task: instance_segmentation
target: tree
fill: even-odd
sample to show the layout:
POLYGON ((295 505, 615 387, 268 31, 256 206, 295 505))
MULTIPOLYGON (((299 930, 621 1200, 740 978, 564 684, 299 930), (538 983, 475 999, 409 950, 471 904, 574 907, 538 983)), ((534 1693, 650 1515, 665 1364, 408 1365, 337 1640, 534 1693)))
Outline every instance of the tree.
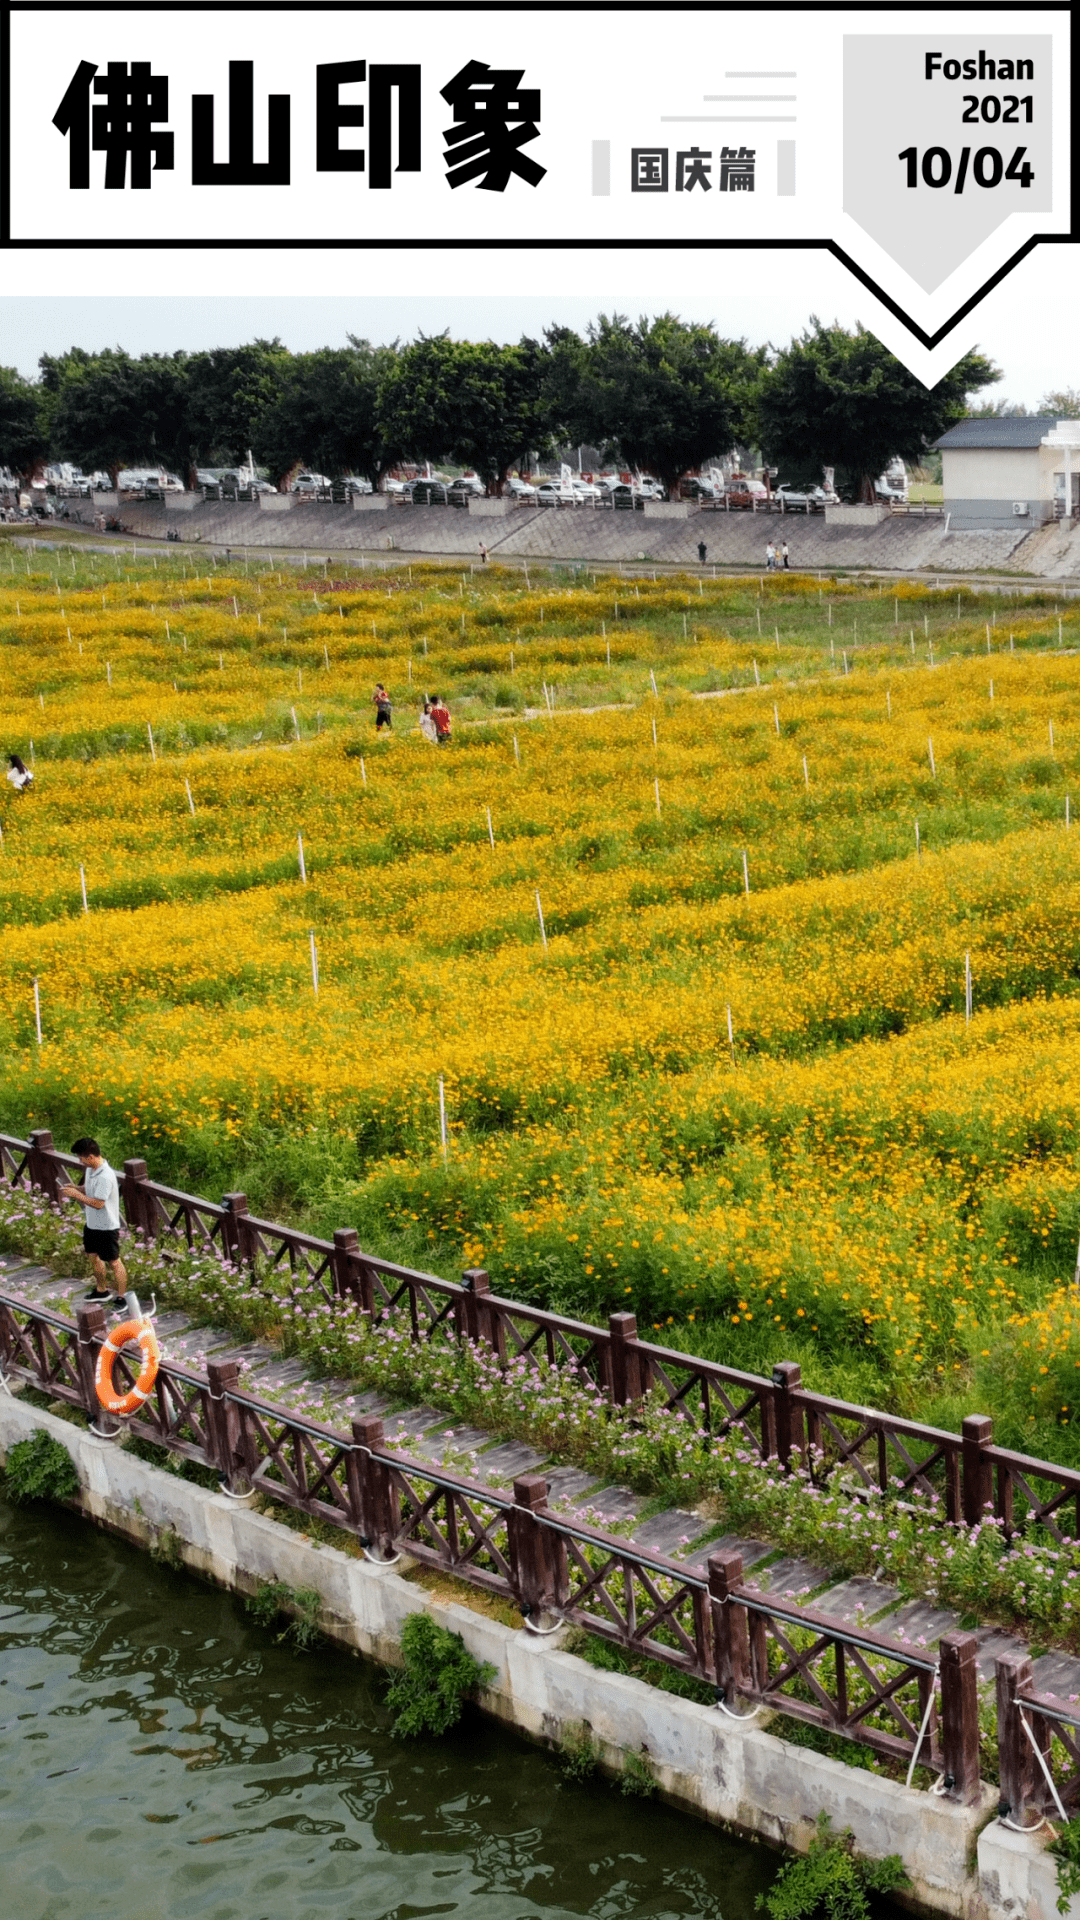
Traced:
POLYGON ((634 326, 622 315, 600 316, 582 341, 568 329, 551 330, 546 337, 549 351, 548 386, 550 409, 569 439, 617 449, 628 466, 651 473, 672 489, 684 473, 713 455, 721 455, 745 434, 754 393, 765 362, 764 350, 751 351, 744 342, 722 339, 710 325, 685 323, 669 312, 650 321, 642 317, 634 326))
POLYGON ((386 474, 401 456, 401 449, 385 432, 380 416, 380 390, 396 364, 397 346, 372 347, 367 341, 350 336, 349 347, 324 349, 291 357, 279 376, 276 396, 259 419, 252 444, 279 480, 300 463, 335 478, 351 473, 364 474, 378 490, 386 474))
POLYGON ((378 414, 386 439, 400 448, 401 454, 419 460, 444 458, 474 469, 497 494, 513 466, 524 463, 530 450, 548 439, 546 403, 543 388, 543 352, 535 342, 524 340, 517 346, 500 346, 490 342, 456 342, 445 333, 432 337, 422 336, 401 350, 381 387, 378 414))
POLYGON ((1080 391, 1070 388, 1047 393, 1040 403, 1039 412, 1053 414, 1060 419, 1073 419, 1080 418, 1080 391))
POLYGON ((181 352, 171 356, 143 355, 137 360, 118 347, 91 356, 75 350, 58 361, 42 356, 43 383, 48 386, 52 449, 59 458, 77 461, 89 469, 106 468, 115 488, 120 467, 139 463, 173 465, 181 460, 185 437, 185 357, 181 352))
POLYGON ((976 405, 968 405, 965 418, 998 418, 1029 417, 1029 411, 1023 403, 1010 401, 1004 398, 996 401, 985 400, 976 405))
POLYGON ((261 338, 240 347, 225 347, 196 352, 189 357, 186 368, 185 466, 239 464, 256 445, 262 419, 276 401, 291 365, 291 355, 276 336, 271 342, 261 338))
POLYGON ((931 442, 966 413, 968 393, 996 382, 1002 376, 992 363, 975 351, 965 355, 935 387, 928 389, 860 324, 851 332, 836 324, 827 328, 813 315, 808 329, 779 354, 762 381, 757 400, 758 438, 769 461, 818 468, 828 464, 852 477, 861 498, 873 502, 876 479, 895 455, 918 464, 931 442))
POLYGON ((42 409, 40 388, 24 378, 15 368, 0 367, 0 466, 6 466, 15 476, 29 478, 40 465, 46 449, 47 435, 42 409))

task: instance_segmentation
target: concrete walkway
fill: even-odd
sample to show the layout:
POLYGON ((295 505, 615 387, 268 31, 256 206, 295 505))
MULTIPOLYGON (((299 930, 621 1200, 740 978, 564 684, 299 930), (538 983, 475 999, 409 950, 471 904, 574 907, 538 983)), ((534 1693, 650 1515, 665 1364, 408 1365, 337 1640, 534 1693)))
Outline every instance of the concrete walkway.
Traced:
MULTIPOLYGON (((202 1373, 209 1359, 238 1361, 244 1387, 255 1395, 347 1432, 352 1418, 371 1413, 384 1418, 387 1441, 414 1457, 508 1492, 516 1475, 544 1471, 549 1483, 549 1504, 556 1513, 604 1528, 704 1573, 709 1553, 725 1547, 741 1552, 748 1583, 767 1593, 814 1608, 844 1624, 869 1626, 921 1649, 935 1649, 944 1633, 962 1626, 959 1614, 920 1600, 903 1602, 898 1588, 862 1574, 837 1581, 824 1564, 783 1554, 765 1540, 723 1533, 693 1510, 657 1509, 655 1501, 548 1456, 521 1442, 507 1441, 422 1404, 402 1409, 376 1392, 345 1381, 316 1377, 302 1360, 283 1357, 268 1346, 239 1342, 224 1329, 195 1325, 185 1313, 160 1313, 155 1323, 162 1350, 171 1362, 202 1373)), ((47 1269, 9 1254, 0 1256, 0 1288, 30 1305, 50 1308, 73 1318, 87 1284, 60 1278, 47 1269)), ((1052 1649, 1032 1663, 1036 1688, 1070 1702, 1080 1699, 1080 1657, 1052 1649)), ((991 1624, 977 1628, 979 1681, 988 1688, 994 1685, 994 1661, 1005 1652, 1027 1650, 1020 1636, 991 1624)))

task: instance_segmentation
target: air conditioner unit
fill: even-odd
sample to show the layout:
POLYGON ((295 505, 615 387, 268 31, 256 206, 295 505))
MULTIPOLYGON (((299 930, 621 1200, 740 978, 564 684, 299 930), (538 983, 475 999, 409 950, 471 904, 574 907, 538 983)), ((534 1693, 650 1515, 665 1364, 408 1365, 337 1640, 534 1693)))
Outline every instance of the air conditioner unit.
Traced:
POLYGON ((1012 503, 1012 509, 1014 516, 1018 516, 1025 517, 1029 515, 1029 503, 1025 501, 1015 502, 1012 503))

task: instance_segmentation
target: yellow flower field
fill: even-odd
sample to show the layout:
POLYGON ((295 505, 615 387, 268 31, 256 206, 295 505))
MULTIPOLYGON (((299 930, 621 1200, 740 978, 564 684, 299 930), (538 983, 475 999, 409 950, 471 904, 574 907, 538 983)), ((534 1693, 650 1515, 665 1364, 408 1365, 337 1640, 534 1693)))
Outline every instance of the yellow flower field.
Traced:
POLYGON ((8 748, 34 760, 33 792, 3 798, 0 1115, 8 1130, 100 1131, 114 1160, 139 1151, 161 1175, 206 1191, 244 1185, 257 1205, 327 1228, 354 1222, 372 1246, 444 1270, 484 1263, 497 1283, 593 1317, 626 1305, 667 1338, 754 1367, 795 1356, 816 1385, 945 1419, 992 1400, 1000 1435, 1072 1458, 1080 1321, 1071 1282, 1080 1217, 1080 822, 1080 617, 1054 599, 821 580, 478 575, 436 566, 330 569, 59 550, 33 555, 0 546, 0 625, 8 748), (415 726, 421 688, 446 692, 456 720, 452 746, 431 748, 415 726), (380 678, 395 700, 394 735, 375 739, 371 693, 380 678), (445 1165, 437 1131, 440 1076, 451 1126, 445 1165), (973 1019, 965 1020, 965 961, 972 971, 973 1019))

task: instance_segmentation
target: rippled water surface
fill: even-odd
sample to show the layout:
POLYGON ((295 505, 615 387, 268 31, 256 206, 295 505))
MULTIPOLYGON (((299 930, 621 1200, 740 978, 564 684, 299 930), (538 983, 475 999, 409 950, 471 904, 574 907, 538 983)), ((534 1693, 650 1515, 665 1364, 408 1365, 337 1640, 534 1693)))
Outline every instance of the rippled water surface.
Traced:
POLYGON ((0 1875, 6 1920, 96 1920, 104 1914, 166 1920, 410 1920, 467 1913, 470 1920, 747 1920, 777 1865, 771 1856, 650 1803, 625 1798, 607 1783, 569 1786, 549 1757, 471 1714, 445 1741, 400 1743, 390 1737, 381 1670, 337 1650, 296 1655, 247 1618, 241 1602, 163 1567, 62 1512, 10 1509, 0 1499, 0 1875))

